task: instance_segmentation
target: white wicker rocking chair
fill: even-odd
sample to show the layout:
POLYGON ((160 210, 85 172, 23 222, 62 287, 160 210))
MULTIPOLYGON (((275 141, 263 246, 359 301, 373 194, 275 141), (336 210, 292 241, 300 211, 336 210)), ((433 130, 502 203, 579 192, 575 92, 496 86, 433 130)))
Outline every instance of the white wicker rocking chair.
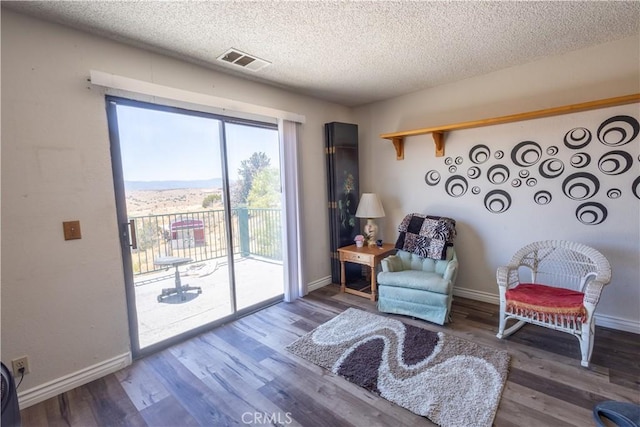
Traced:
POLYGON ((518 251, 507 266, 497 268, 497 282, 499 287, 500 305, 500 317, 498 338, 508 337, 522 327, 525 323, 529 323, 572 334, 579 340, 582 358, 581 365, 588 368, 592 353, 595 331, 594 312, 603 288, 611 279, 611 269, 608 260, 598 251, 585 245, 567 241, 550 240, 531 243, 518 251), (521 282, 520 277, 523 267, 531 271, 530 282, 521 282), (518 320, 513 326, 504 330, 509 319, 518 320))

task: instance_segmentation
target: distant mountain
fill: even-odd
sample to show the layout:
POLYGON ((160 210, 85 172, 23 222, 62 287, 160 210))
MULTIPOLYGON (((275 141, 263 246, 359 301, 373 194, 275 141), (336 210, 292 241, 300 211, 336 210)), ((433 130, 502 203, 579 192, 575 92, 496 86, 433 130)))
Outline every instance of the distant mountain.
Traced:
POLYGON ((222 188, 222 179, 220 178, 207 179, 209 180, 171 181, 125 181, 125 191, 155 190, 186 189, 192 188, 196 188, 200 189, 205 188, 212 188, 210 189, 222 188))

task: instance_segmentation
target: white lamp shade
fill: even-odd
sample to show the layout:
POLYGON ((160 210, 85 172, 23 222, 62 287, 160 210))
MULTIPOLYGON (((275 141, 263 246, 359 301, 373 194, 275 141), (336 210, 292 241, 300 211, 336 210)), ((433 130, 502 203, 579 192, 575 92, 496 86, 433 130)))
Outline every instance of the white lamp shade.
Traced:
POLYGON ((360 200, 355 216, 359 218, 380 218, 385 216, 385 212, 379 199, 375 193, 363 193, 360 200))

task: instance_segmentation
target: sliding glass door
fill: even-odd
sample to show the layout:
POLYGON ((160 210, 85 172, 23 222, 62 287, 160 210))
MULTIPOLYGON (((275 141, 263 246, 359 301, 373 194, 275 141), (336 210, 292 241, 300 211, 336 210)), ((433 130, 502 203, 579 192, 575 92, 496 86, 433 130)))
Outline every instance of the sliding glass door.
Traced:
POLYGON ((108 96, 107 101, 115 186, 134 355, 147 353, 248 311, 281 299, 283 291, 282 225, 278 131, 273 124, 246 121, 108 96))
POLYGON ((229 165, 229 176, 232 183, 230 202, 232 213, 237 216, 238 234, 240 250, 233 253, 233 262, 235 277, 236 308, 240 310, 247 309, 262 301, 278 298, 283 294, 282 235, 281 213, 283 204, 280 177, 278 129, 252 126, 236 123, 226 123, 225 128, 227 161, 229 165), (258 259, 262 268, 260 281, 256 284, 255 265, 258 259))

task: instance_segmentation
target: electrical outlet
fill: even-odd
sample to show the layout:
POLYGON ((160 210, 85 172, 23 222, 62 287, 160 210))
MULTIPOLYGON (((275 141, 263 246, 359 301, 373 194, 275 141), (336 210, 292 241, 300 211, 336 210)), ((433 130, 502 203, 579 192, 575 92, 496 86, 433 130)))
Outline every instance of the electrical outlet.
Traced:
POLYGON ((29 372, 29 367, 28 356, 25 356, 15 359, 12 360, 12 366, 14 377, 19 377, 24 374, 28 374, 30 371, 29 372), (23 373, 20 372, 21 369, 25 369, 23 373))

